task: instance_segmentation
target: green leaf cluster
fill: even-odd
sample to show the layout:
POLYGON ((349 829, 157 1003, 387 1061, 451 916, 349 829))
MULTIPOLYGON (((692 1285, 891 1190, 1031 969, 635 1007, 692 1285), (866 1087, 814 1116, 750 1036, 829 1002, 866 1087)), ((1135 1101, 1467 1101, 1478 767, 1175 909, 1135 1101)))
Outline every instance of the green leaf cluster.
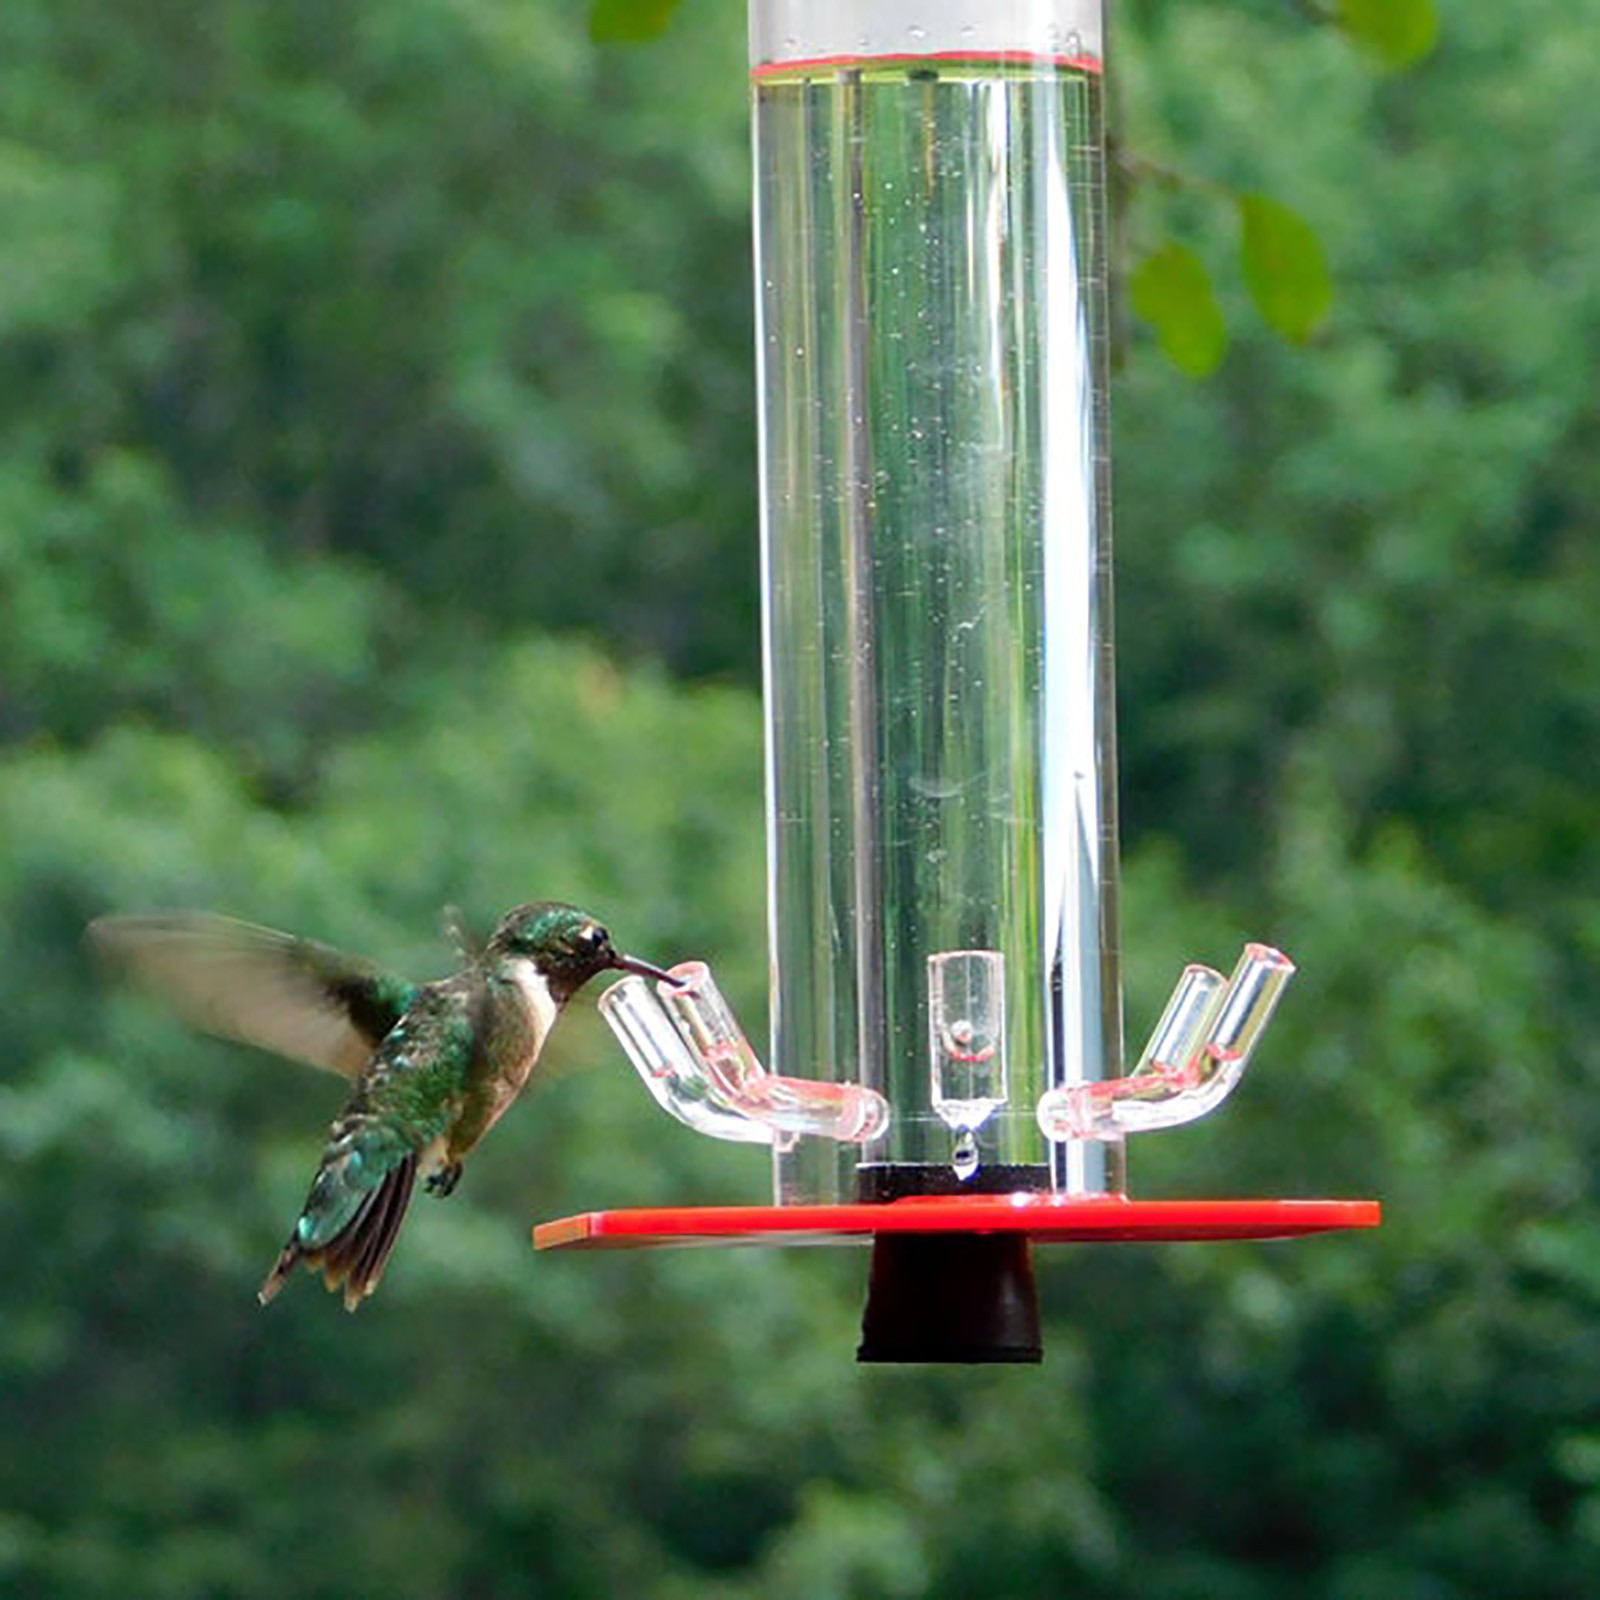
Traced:
MULTIPOLYGON (((1232 197, 1239 224, 1239 262, 1244 285, 1255 309, 1269 328, 1293 344, 1306 344, 1322 325, 1334 300, 1332 276, 1319 238, 1303 217, 1278 200, 1263 194, 1241 193, 1232 197)), ((1170 238, 1143 258, 1129 274, 1127 288, 1131 310, 1155 330, 1164 355, 1182 372, 1195 378, 1211 375, 1222 361, 1229 343, 1228 326, 1208 270, 1194 248, 1170 238)))
MULTIPOLYGON (((1279 197, 1233 186, 1202 166, 1170 167, 1119 147, 1123 181, 1120 196, 1138 228, 1138 190, 1187 190, 1213 205, 1224 204, 1238 215, 1238 271, 1253 307, 1268 326, 1292 344, 1305 344, 1321 329, 1334 303, 1334 285, 1321 236, 1306 217, 1279 197)), ((1169 237, 1147 251, 1126 275, 1131 311, 1152 328, 1166 357, 1189 377, 1208 377, 1222 361, 1228 346, 1228 324, 1201 254, 1188 243, 1169 237)), ((1313 21, 1333 24, 1367 56, 1394 70, 1412 67, 1428 55, 1436 42, 1439 21, 1432 0, 1343 0, 1332 10, 1308 2, 1299 9, 1313 21)), ((1226 34, 1232 19, 1224 19, 1221 32, 1226 34)))

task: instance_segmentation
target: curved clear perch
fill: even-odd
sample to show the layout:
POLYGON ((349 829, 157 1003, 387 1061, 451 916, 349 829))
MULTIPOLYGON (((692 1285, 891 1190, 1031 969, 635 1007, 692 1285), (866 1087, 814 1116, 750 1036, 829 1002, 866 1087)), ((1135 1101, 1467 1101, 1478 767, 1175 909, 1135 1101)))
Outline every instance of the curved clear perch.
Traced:
POLYGON ((860 1085, 777 1076, 765 1071, 704 962, 690 961, 669 969, 673 983, 658 982, 652 995, 646 979, 623 979, 602 996, 601 1010, 658 1104, 688 1125, 716 1137, 780 1143, 801 1134, 860 1144, 882 1136, 889 1123, 889 1106, 882 1096, 860 1085))
POLYGON ((864 1143, 880 1137, 888 1127, 890 1112, 885 1097, 857 1083, 820 1081, 770 1074, 761 1064, 704 962, 690 961, 669 968, 673 983, 657 983, 656 993, 722 1105, 783 1133, 821 1136, 848 1143, 864 1143))
POLYGON ((650 980, 634 974, 610 986, 600 997, 599 1008, 650 1093, 664 1110, 699 1133, 730 1141, 771 1144, 773 1129, 725 1106, 702 1072, 689 1049, 653 993, 650 980))
POLYGON ((1054 1088, 1041 1098, 1038 1108, 1039 1125, 1051 1141, 1119 1138, 1127 1134, 1179 1126, 1213 1111, 1236 1088, 1296 966, 1287 956, 1267 945, 1248 944, 1227 982, 1215 970, 1195 964, 1186 968, 1134 1072, 1124 1078, 1054 1088))

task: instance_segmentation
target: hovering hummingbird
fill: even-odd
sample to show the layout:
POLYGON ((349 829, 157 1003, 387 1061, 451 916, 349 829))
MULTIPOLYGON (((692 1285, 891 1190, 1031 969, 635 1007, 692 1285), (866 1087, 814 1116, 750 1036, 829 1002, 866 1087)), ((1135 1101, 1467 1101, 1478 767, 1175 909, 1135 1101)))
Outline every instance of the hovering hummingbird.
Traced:
POLYGON ((257 1296, 263 1305, 275 1297, 299 1261, 320 1273, 352 1312, 377 1285, 420 1176, 434 1196, 452 1193, 469 1153, 522 1091, 565 1004, 592 976, 613 969, 672 981, 667 972, 616 951, 605 927, 580 909, 557 902, 535 902, 508 912, 479 953, 462 945, 463 969, 439 981, 417 984, 318 942, 219 916, 183 913, 104 917, 90 924, 90 941, 114 965, 161 995, 195 1026, 346 1076, 355 1086, 331 1131, 301 1215, 257 1296))

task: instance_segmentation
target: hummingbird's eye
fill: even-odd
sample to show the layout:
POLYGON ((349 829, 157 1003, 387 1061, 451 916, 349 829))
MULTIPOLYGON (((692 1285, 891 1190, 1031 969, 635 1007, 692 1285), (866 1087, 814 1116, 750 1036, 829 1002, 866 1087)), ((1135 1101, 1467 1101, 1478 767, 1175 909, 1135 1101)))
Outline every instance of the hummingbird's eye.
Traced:
POLYGON ((598 924, 589 924, 580 931, 578 938, 580 946, 588 953, 598 953, 608 947, 610 940, 607 930, 598 924))

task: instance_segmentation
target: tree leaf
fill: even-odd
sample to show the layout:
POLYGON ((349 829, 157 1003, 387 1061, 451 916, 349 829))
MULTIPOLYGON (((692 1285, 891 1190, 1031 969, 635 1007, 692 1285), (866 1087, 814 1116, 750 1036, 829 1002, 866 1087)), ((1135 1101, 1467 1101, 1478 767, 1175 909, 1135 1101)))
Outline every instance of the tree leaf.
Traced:
POLYGON ((1338 0, 1337 22, 1350 38, 1389 67, 1408 68, 1427 55, 1436 43, 1439 24, 1434 0, 1338 0))
POLYGON ((681 0, 593 0, 590 15, 590 37, 598 42, 645 42, 659 37, 668 29, 681 0))
POLYGON ((1243 273, 1252 299, 1268 324, 1289 341, 1302 344, 1317 330, 1332 303, 1332 283, 1322 246, 1314 230, 1298 213, 1268 196, 1242 193, 1237 199, 1243 232, 1241 250, 1243 273))
POLYGON ((1204 377, 1216 369, 1225 351, 1229 336, 1206 269, 1194 252, 1176 241, 1170 241, 1141 261, 1131 276, 1129 286, 1133 311, 1155 328, 1165 355, 1181 370, 1192 377, 1204 377))

